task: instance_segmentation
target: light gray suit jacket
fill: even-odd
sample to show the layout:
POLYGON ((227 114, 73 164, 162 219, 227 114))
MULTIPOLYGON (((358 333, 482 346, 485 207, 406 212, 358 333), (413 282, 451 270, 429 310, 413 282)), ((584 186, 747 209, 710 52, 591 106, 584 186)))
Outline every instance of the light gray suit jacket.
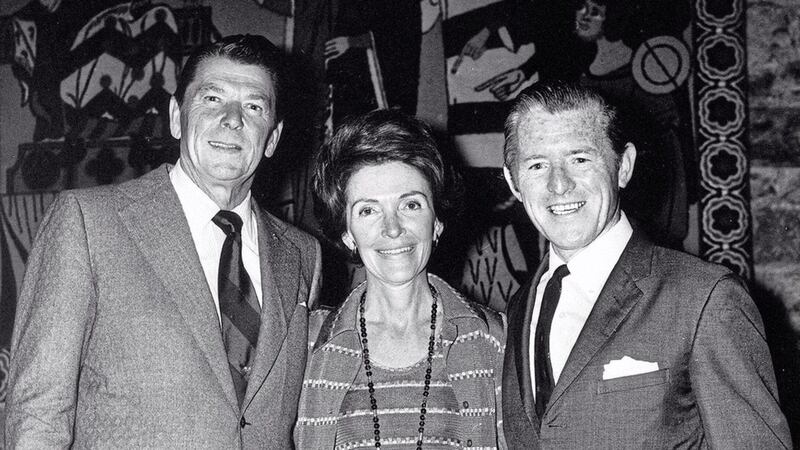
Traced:
POLYGON ((503 378, 503 429, 510 448, 608 449, 637 448, 682 448, 757 449, 791 448, 790 430, 778 404, 776 384, 761 317, 740 279, 720 265, 707 263, 691 255, 655 246, 635 232, 604 286, 566 362, 539 427, 531 385, 529 342, 534 291, 546 265, 510 300, 507 311, 509 323, 503 378), (658 363, 658 371, 609 379, 603 377, 604 365, 624 357, 658 363))
POLYGON ((216 310, 182 209, 168 176, 168 167, 163 166, 140 178, 117 186, 65 192, 59 195, 43 220, 31 253, 19 300, 13 339, 5 435, 7 448, 136 448, 289 448, 306 357, 308 305, 318 296, 321 263, 319 244, 313 238, 256 207, 263 296, 262 320, 255 362, 242 409, 238 404, 228 367, 216 310))

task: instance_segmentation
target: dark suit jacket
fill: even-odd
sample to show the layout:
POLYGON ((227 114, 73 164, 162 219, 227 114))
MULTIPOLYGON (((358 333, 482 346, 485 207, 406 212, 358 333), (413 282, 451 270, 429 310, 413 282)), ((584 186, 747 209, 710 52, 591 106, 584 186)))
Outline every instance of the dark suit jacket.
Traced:
POLYGON ((306 357, 307 305, 319 292, 320 251, 317 241, 256 207, 263 296, 262 321, 255 363, 242 409, 237 402, 220 333, 219 320, 181 205, 169 179, 167 168, 163 166, 141 178, 116 186, 60 193, 43 220, 31 253, 19 300, 12 345, 10 387, 7 400, 6 443, 9 448, 99 447, 104 448, 289 448, 306 357))
POLYGON ((636 231, 610 275, 573 348, 556 385, 539 429, 531 386, 529 339, 533 292, 546 268, 547 256, 534 277, 516 293, 507 306, 509 325, 503 377, 503 409, 504 431, 510 448, 721 448, 791 448, 788 425, 779 408, 775 379, 760 314, 739 278, 720 265, 704 262, 694 256, 652 245, 636 231), (657 362, 660 370, 603 381, 603 365, 626 356, 642 361, 657 362))

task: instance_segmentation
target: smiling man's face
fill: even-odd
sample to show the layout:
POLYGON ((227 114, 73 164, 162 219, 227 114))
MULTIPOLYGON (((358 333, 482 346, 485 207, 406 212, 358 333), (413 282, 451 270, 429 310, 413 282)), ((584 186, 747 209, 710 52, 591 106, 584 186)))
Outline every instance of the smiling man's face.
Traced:
POLYGON ((221 188, 228 190, 249 189, 255 171, 262 157, 273 155, 283 124, 277 121, 275 110, 276 96, 272 76, 260 66, 236 62, 226 57, 214 56, 204 60, 199 64, 194 79, 187 88, 181 106, 173 98, 170 112, 172 136, 180 140, 181 166, 195 183, 206 192, 221 188))
POLYGON ((583 109, 570 110, 553 114, 540 109, 529 112, 519 123, 517 131, 518 149, 515 167, 504 167, 505 176, 514 194, 523 204, 534 225, 550 242, 554 250, 566 261, 614 225, 620 218, 619 189, 627 185, 633 172, 635 149, 632 144, 628 144, 623 155, 616 155, 607 134, 607 125, 599 108, 590 107, 583 109))

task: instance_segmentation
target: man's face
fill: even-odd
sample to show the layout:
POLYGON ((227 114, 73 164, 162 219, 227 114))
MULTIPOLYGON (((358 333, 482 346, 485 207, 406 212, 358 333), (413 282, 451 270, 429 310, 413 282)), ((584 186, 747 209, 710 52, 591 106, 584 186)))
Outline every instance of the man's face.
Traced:
POLYGON ((606 15, 606 6, 598 4, 590 0, 586 0, 580 8, 576 10, 575 17, 575 30, 576 34, 582 41, 593 42, 603 36, 603 26, 606 15))
POLYGON ((518 124, 518 151, 515 167, 504 167, 504 173, 513 193, 523 204, 534 225, 550 242, 554 250, 566 261, 616 223, 620 219, 619 200, 619 189, 626 186, 632 174, 635 160, 635 147, 630 143, 621 157, 616 155, 607 136, 606 126, 598 108, 575 110, 552 114, 540 109, 528 113, 518 124))
POLYGON ((208 58, 199 64, 193 81, 187 86, 182 106, 173 98, 170 105, 170 127, 172 136, 180 140, 181 164, 189 177, 204 191, 221 188, 232 189, 249 188, 254 172, 262 157, 272 155, 278 142, 283 122, 277 122, 275 114, 276 95, 272 78, 264 69, 256 65, 238 63, 228 58, 216 56, 208 58))

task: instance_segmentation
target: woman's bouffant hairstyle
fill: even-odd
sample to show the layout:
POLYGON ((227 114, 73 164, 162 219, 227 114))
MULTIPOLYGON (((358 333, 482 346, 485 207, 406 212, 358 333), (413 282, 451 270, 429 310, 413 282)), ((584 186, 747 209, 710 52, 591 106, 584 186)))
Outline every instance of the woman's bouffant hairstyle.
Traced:
POLYGON ((430 184, 434 213, 443 222, 452 213, 453 203, 448 187, 448 176, 436 142, 429 127, 421 121, 394 109, 374 111, 348 119, 337 128, 328 145, 323 145, 315 156, 314 171, 312 182, 315 199, 315 212, 324 234, 342 249, 341 236, 346 230, 346 190, 351 176, 364 166, 375 166, 392 162, 400 162, 416 168, 430 184))

